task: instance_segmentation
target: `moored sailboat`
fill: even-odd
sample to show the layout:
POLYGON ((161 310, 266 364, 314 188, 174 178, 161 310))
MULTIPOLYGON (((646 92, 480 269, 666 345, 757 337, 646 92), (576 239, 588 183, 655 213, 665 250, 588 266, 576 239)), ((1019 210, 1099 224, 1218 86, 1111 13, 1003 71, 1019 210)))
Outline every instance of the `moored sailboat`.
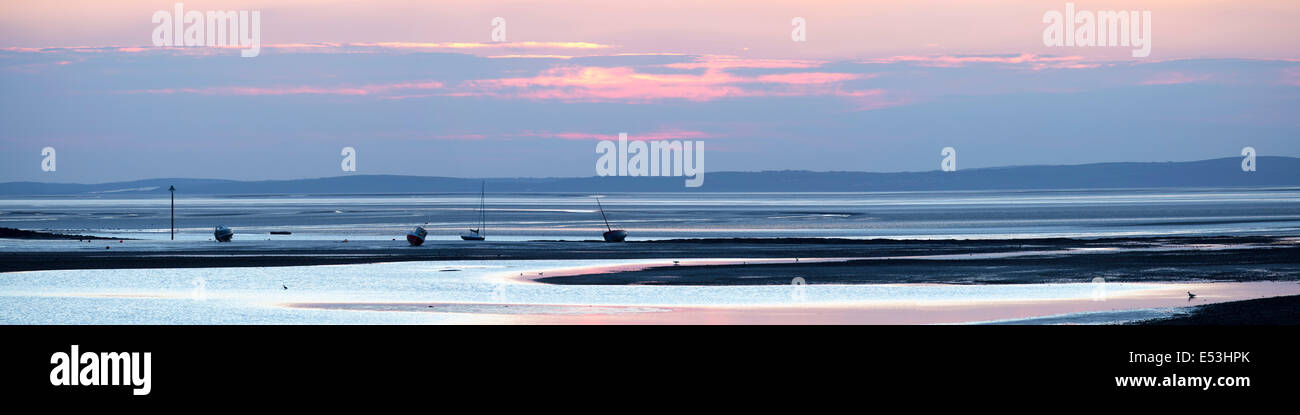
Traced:
POLYGON ((597 199, 598 204, 604 221, 607 227, 607 232, 602 233, 603 239, 607 242, 623 242, 628 235, 627 231, 621 230, 614 230, 610 225, 599 199, 597 199))
POLYGON ((481 188, 480 201, 480 205, 478 209, 480 221, 479 222, 479 228, 476 229, 472 228, 469 229, 470 233, 459 235, 463 240, 470 241, 481 241, 485 240, 485 182, 481 188))

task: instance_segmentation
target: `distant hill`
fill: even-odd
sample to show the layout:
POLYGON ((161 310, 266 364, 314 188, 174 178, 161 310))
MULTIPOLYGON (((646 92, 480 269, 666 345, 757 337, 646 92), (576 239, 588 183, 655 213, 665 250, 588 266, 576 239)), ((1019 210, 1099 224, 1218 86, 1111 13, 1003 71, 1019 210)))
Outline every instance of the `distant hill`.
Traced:
POLYGON ((99 184, 82 184, 19 182, 0 183, 0 195, 114 195, 118 196, 167 194, 168 185, 187 195, 330 194, 432 193, 453 192, 478 192, 480 181, 486 181, 491 192, 818 192, 1058 189, 1247 186, 1300 186, 1300 158, 1270 156, 1257 158, 1258 172, 1242 172, 1240 157, 1187 162, 1134 163, 1105 163, 1059 166, 1026 166, 968 169, 951 172, 934 171, 885 173, 786 171, 745 172, 706 172, 703 187, 686 188, 682 177, 499 178, 485 179, 383 175, 355 175, 310 179, 247 181, 204 179, 155 179, 99 184))

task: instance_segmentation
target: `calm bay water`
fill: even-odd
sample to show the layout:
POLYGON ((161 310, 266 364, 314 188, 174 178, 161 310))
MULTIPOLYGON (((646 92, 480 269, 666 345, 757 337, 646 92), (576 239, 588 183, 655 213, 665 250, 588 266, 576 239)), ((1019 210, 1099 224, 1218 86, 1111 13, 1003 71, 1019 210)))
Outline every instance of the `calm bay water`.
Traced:
MULTIPOLYGON (((460 261, 270 268, 227 268, 41 271, 10 273, 0 280, 0 324, 63 324, 324 323, 347 324, 404 323, 513 323, 547 321, 557 313, 635 313, 645 319, 666 316, 660 308, 703 305, 731 311, 752 307, 790 306, 792 286, 560 286, 503 281, 500 277, 553 268, 615 265, 636 260, 594 260, 590 261, 460 261), (317 302, 339 304, 404 302, 452 304, 440 312, 380 312, 349 309, 289 307, 288 303, 317 302), (555 308, 571 304, 632 306, 614 311, 555 308)), ((1294 188, 1223 189, 762 194, 606 194, 602 200, 615 226, 631 231, 632 239, 735 237, 960 238, 1075 237, 1187 235, 1300 235, 1300 189, 1294 188)), ((177 198, 178 243, 167 242, 169 215, 167 198, 115 197, 38 197, 0 199, 0 227, 145 239, 112 244, 115 252, 134 249, 185 249, 205 246, 216 224, 235 228, 237 245, 281 247, 285 245, 383 247, 419 224, 429 229, 432 248, 474 224, 478 194, 413 195, 186 197, 177 198), (269 231, 291 231, 291 236, 269 235, 269 231), (346 238, 360 243, 336 244, 346 238)), ((871 308, 872 304, 906 302, 900 310, 927 302, 971 304, 1086 300, 1096 288, 1085 275, 1077 284, 950 285, 809 285, 806 301, 871 308)), ((597 240, 604 227, 591 194, 488 194, 487 233, 492 243, 529 240, 597 240)), ((1128 306, 1107 302, 1041 322, 1105 323, 1162 315, 1171 311, 1145 303, 1128 306)), ((103 243, 0 239, 0 251, 98 250, 103 243)), ((933 319, 954 322, 1005 319, 1004 314, 975 314, 933 319)), ((1107 285, 1114 294, 1152 288, 1151 284, 1107 285)), ((1186 305, 1180 290, 1161 302, 1160 307, 1186 305)), ((1042 317, 1070 311, 1045 309, 1021 317, 1042 317)), ((1250 292, 1220 299, 1260 296, 1250 292)), ((884 317, 911 314, 885 310, 884 317)), ((1204 286, 1203 296, 1216 295, 1204 286)))
MULTIPOLYGON (((602 200, 613 226, 629 230, 632 240, 682 238, 747 237, 937 238, 1100 237, 1106 236, 1300 234, 1300 188, 1208 188, 1128 190, 840 193, 646 193, 604 194, 602 200)), ((452 239, 476 223, 478 194, 416 194, 402 195, 315 196, 309 195, 181 197, 176 200, 178 240, 210 240, 213 227, 224 224, 236 230, 238 238, 332 240, 387 240, 399 237, 418 224, 429 230, 431 240, 452 239), (293 236, 270 236, 270 231, 291 231, 293 236)), ((0 226, 15 228, 145 239, 168 239, 169 209, 167 198, 103 197, 37 197, 0 199, 0 226)), ((487 194, 487 233, 492 240, 596 240, 605 228, 592 194, 487 194)))

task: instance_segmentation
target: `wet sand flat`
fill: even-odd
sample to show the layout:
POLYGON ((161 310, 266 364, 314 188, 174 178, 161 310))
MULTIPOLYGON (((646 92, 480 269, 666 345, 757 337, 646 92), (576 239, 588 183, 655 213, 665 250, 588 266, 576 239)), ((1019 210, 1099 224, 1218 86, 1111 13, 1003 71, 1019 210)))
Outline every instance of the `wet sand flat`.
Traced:
POLYGON ((94 248, 0 253, 0 282, 9 287, 5 301, 39 306, 12 308, 11 321, 80 321, 74 314, 52 320, 39 316, 43 307, 99 313, 102 302, 116 302, 140 313, 125 317, 104 314, 86 321, 189 322, 211 319, 176 318, 167 311, 179 306, 209 317, 219 309, 255 314, 271 321, 325 318, 334 321, 452 321, 531 324, 944 324, 1033 321, 1043 324, 1124 322, 1186 314, 1191 306, 1300 294, 1300 242, 1295 237, 1163 237, 1095 239, 919 240, 765 239, 681 240, 617 243, 558 241, 466 243, 436 242, 416 249, 384 241, 214 244, 122 241, 103 251, 94 248), (1105 289, 1100 302, 1090 294, 1099 280, 1105 289), (496 301, 498 288, 509 294, 506 301, 496 301), (806 290, 806 296, 792 297, 792 290, 806 290), (1198 294, 1189 302, 1186 291, 1198 294))
POLYGON ((1099 313, 1147 309, 1150 316, 1176 316, 1186 312, 1183 307, 1283 296, 1300 295, 1300 283, 1268 282, 1228 283, 1156 284, 1155 288, 1126 292, 1101 299, 1095 298, 941 301, 889 300, 837 304, 793 301, 785 305, 715 306, 603 306, 524 304, 392 303, 290 303, 283 306, 295 308, 383 312, 415 312, 487 314, 505 318, 506 322, 518 324, 877 324, 951 324, 993 322, 1079 313, 1099 313), (1196 299, 1188 301, 1186 291, 1197 292, 1196 299))
POLYGON ((70 269, 261 267, 355 264, 416 261, 652 259, 679 260, 706 258, 848 258, 856 261, 780 263, 691 267, 673 271, 673 280, 663 280, 658 269, 619 273, 612 276, 541 279, 551 284, 787 284, 793 277, 815 278, 815 283, 906 283, 910 282, 967 283, 1025 283, 1100 277, 1151 281, 1300 279, 1300 243, 1295 238, 1250 236, 1242 237, 1164 237, 1081 239, 941 240, 763 239, 712 239, 650 241, 619 243, 560 241, 466 243, 433 241, 415 249, 400 241, 311 242, 187 243, 165 244, 128 241, 117 243, 94 242, 75 249, 0 253, 0 272, 70 269), (764 278, 737 278, 756 275, 764 278))

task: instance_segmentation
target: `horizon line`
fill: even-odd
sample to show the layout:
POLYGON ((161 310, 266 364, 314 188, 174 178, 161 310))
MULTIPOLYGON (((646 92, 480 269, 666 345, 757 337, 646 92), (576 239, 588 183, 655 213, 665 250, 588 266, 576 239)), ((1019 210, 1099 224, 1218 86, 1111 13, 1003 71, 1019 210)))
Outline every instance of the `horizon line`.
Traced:
MULTIPOLYGON (((585 176, 560 176, 538 177, 515 176, 511 177, 465 177, 451 176, 369 173, 367 174, 343 174, 332 176, 322 176, 287 178, 249 179, 238 179, 199 177, 154 177, 90 183, 76 182, 10 181, 0 183, 0 185, 21 184, 64 185, 100 185, 160 180, 205 180, 244 183, 287 181, 320 180, 350 177, 378 177, 383 176, 413 178, 427 178, 465 180, 551 180, 588 179, 606 177, 597 175, 585 176)), ((959 169, 948 173, 1015 168, 1050 167, 1076 167, 1109 164, 1147 164, 1192 163, 1231 159, 1240 159, 1240 157, 1221 157, 1217 158, 1176 161, 1117 161, 1091 162, 1072 164, 1031 164, 979 167, 959 169)), ((829 174, 840 173, 863 174, 918 174, 942 172, 938 169, 913 171, 872 171, 830 170, 820 171, 801 169, 785 169, 781 170, 759 170, 751 171, 729 170, 713 172, 705 172, 705 176, 728 173, 758 174, 763 173, 806 173, 829 174)), ((1260 155, 1256 158, 1275 158, 1300 160, 1298 156, 1260 155)), ((672 178, 674 177, 647 176, 639 178, 672 178)), ((630 178, 635 176, 608 176, 612 178, 623 177, 630 178)))

